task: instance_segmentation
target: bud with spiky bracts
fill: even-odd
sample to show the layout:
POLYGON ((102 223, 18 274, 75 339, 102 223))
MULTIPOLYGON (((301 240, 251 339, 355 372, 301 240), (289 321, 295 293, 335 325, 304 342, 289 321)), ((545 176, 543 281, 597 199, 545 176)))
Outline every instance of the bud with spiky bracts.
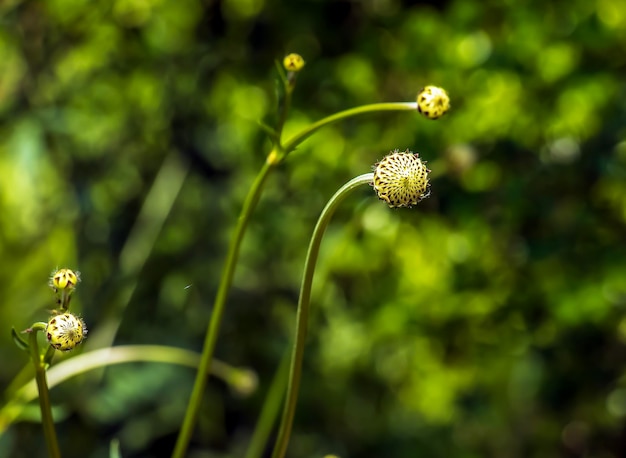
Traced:
POLYGON ((407 149, 404 153, 397 150, 392 152, 375 165, 372 184, 378 197, 392 207, 409 207, 416 204, 429 195, 429 184, 428 175, 430 171, 417 153, 413 153, 407 149))
POLYGON ((47 324, 45 332, 48 341, 53 348, 63 351, 68 351, 73 349, 84 340, 87 333, 87 329, 85 323, 82 318, 76 316, 70 313, 64 313, 51 317, 47 324))
POLYGON ((67 268, 63 268, 55 272, 52 276, 50 282, 50 286, 57 292, 64 290, 74 290, 77 284, 80 280, 80 272, 75 272, 67 268))
POLYGON ((61 312, 65 312, 69 307, 71 296, 77 285, 80 281, 80 272, 65 268, 57 270, 53 273, 50 279, 49 285, 54 290, 57 295, 57 302, 61 312))

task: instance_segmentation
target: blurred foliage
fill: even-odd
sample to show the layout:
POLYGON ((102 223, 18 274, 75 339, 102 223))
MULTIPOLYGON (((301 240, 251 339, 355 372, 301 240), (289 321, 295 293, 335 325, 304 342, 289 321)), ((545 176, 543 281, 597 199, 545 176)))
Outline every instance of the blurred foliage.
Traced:
MULTIPOLYGON (((78 268, 84 278, 73 300, 91 329, 85 348, 127 343, 154 343, 200 350, 230 233, 247 190, 270 147, 256 121, 274 117, 274 61, 298 51, 308 63, 300 76, 286 133, 340 109, 381 101, 412 101, 422 85, 437 84, 449 90, 454 108, 436 123, 412 114, 369 115, 324 129, 304 143, 270 179, 246 237, 217 351, 219 359, 256 369, 261 387, 250 397, 240 397, 216 380, 210 384, 189 457, 241 456, 251 436, 272 376, 289 344, 306 245, 317 215, 334 190, 393 149, 420 151, 433 171, 432 197, 411 210, 390 210, 365 191, 342 206, 325 240, 315 282, 315 311, 290 456, 393 457, 618 457, 626 455, 626 317, 626 57, 626 3, 622 0, 540 2, 457 0, 418 3, 386 0, 288 2, 259 0, 117 0, 112 2, 7 0, 0 5, 0 298, 1 387, 7 388, 28 362, 12 343, 9 328, 24 329, 54 307, 46 278, 55 267, 78 268)), ((124 457, 165 456, 172 448, 194 374, 187 369, 128 364, 53 388, 61 447, 66 457, 105 457, 115 437, 124 457)), ((44 456, 40 425, 24 420, 0 435, 0 456, 18 457, 44 456)))

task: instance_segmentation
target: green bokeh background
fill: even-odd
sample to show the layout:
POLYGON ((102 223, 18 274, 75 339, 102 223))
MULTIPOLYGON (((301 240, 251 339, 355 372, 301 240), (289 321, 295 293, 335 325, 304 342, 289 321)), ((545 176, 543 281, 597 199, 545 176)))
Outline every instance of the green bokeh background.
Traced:
MULTIPOLYGON (((6 390, 29 361, 11 342, 11 325, 20 330, 46 317, 54 302, 46 280, 55 267, 72 267, 83 273, 72 307, 86 319, 91 334, 80 352, 113 344, 163 344, 200 351, 230 236, 245 195, 271 146, 256 120, 271 121, 275 106, 275 60, 296 51, 308 62, 298 81, 285 136, 334 111, 374 102, 411 101, 424 84, 443 85, 451 95, 453 110, 435 123, 414 113, 367 115, 325 128, 301 145, 270 178, 245 239, 216 354, 221 360, 256 371, 258 390, 246 396, 212 378, 189 457, 243 457, 272 378, 291 340, 299 282, 308 240, 318 214, 334 190, 394 149, 418 151, 432 170, 432 196, 414 209, 390 210, 365 189, 348 199, 336 214, 323 245, 313 293, 314 314, 304 367, 303 383, 289 457, 321 457, 332 452, 343 458, 404 457, 626 457, 626 147, 626 1, 614 0, 552 2, 459 0, 417 3, 388 0, 335 1, 203 0, 28 1, 8 0, 0 4, 0 344, 0 389, 6 390)), ((133 363, 71 381, 53 389, 61 447, 66 457, 107 457, 110 439, 120 438, 123 457, 169 456, 195 375, 189 368, 133 363)), ((0 434, 0 457, 46 456, 41 427, 26 417, 0 434)))

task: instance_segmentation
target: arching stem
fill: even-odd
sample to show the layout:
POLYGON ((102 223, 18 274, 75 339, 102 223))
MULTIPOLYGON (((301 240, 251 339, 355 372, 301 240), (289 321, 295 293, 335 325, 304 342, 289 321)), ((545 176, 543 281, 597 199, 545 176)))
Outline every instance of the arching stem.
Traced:
POLYGON ((286 399, 277 440, 274 447, 272 458, 283 458, 286 452, 293 423, 299 390, 309 314, 312 283, 316 264, 322 239, 326 229, 336 208, 353 190, 361 185, 372 183, 373 173, 367 173, 352 179, 338 190, 329 201, 323 210, 317 222, 311 239, 306 257, 298 304, 296 330, 293 348, 286 399))

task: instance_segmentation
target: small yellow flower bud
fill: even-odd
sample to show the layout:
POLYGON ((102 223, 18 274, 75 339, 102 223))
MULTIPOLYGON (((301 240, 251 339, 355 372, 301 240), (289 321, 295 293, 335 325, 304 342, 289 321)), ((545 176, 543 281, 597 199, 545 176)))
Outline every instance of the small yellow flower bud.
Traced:
POLYGON ((60 290, 67 290, 72 291, 80 280, 80 272, 75 272, 69 269, 60 269, 52 275, 50 286, 57 292, 60 290))
POLYGON ((46 336, 48 341, 53 348, 63 351, 68 351, 73 349, 84 340, 87 333, 87 329, 82 319, 70 313, 64 313, 50 317, 46 329, 46 336))
POLYGON ((428 169, 417 153, 412 153, 408 149, 404 152, 394 151, 385 157, 375 165, 373 182, 373 186, 377 196, 391 207, 410 207, 429 195, 428 169))
POLYGON ((231 386, 235 391, 238 394, 245 397, 250 395, 255 392, 258 387, 258 378, 255 372, 251 370, 247 369, 240 369, 233 373, 230 379, 231 386))
POLYGON ((285 69, 290 72, 299 72, 304 67, 305 63, 304 59, 300 55, 295 53, 291 53, 284 58, 283 63, 285 69))
POLYGON ((442 88, 434 86, 426 86, 417 94, 417 107, 419 112, 430 119, 437 119, 447 112, 450 107, 450 100, 446 91, 442 88))

